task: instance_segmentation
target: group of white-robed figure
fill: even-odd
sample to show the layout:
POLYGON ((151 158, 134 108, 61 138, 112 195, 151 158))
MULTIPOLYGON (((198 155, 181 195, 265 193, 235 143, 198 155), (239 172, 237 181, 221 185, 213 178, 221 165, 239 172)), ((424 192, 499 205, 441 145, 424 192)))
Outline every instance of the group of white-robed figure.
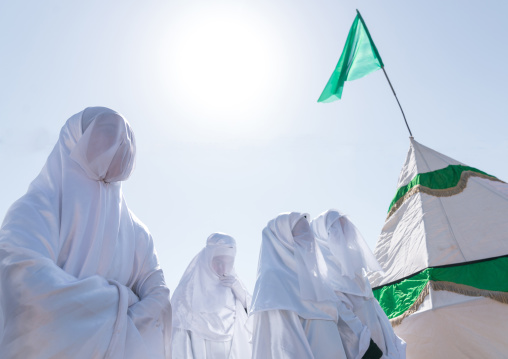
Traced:
POLYGON ((259 359, 405 358, 405 343, 395 335, 389 321, 373 295, 365 273, 381 269, 359 232, 345 214, 335 210, 327 211, 311 221, 309 215, 295 212, 282 214, 270 221, 263 231, 257 278, 253 296, 249 294, 234 270, 236 243, 233 237, 222 233, 210 234, 205 246, 190 263, 174 293, 171 300, 149 231, 129 209, 123 197, 121 182, 129 177, 134 167, 136 147, 132 128, 121 114, 105 107, 90 107, 70 117, 61 130, 59 139, 42 170, 29 187, 28 192, 10 207, 0 229, 0 358, 130 358, 259 359))

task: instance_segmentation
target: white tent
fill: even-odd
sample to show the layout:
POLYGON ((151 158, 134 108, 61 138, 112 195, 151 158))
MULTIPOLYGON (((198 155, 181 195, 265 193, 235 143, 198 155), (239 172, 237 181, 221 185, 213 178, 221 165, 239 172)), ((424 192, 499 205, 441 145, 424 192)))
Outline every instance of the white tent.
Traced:
POLYGON ((461 163, 422 145, 411 138, 410 148, 399 178, 396 195, 390 206, 387 218, 375 250, 375 254, 385 273, 371 275, 370 279, 376 297, 390 319, 397 335, 407 341, 407 358, 507 358, 508 352, 508 185, 495 177, 461 163))

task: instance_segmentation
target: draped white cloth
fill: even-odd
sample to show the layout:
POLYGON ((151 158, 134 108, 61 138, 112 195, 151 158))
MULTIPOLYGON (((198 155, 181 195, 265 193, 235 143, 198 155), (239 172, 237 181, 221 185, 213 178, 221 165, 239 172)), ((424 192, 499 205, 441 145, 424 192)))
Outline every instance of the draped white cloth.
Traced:
POLYGON ((327 210, 311 221, 311 226, 317 242, 323 253, 329 270, 329 280, 332 284, 335 291, 357 295, 372 296, 372 291, 367 279, 364 275, 364 271, 372 272, 377 271, 381 271, 381 268, 359 231, 349 219, 346 215, 336 210, 327 210))
POLYGON ((251 313, 269 310, 287 310, 295 312, 301 317, 307 319, 320 319, 337 321, 338 315, 336 305, 336 297, 328 283, 326 272, 326 265, 317 244, 313 239, 309 241, 297 241, 292 234, 292 229, 301 218, 309 215, 293 212, 282 214, 270 221, 263 231, 261 248, 258 266, 258 270, 251 309, 251 313), (311 288, 317 288, 314 293, 311 288))
POLYGON ((169 295, 149 232, 129 209, 123 197, 120 181, 127 179, 132 172, 135 155, 135 140, 129 124, 121 115, 107 108, 88 108, 68 119, 60 133, 59 139, 41 172, 31 184, 26 194, 14 203, 8 211, 0 230, 0 319, 0 358, 170 358, 171 310, 169 295))
POLYGON ((253 351, 252 359, 338 359, 347 358, 342 345, 341 337, 337 329, 337 325, 334 321, 328 320, 304 319, 294 312, 285 310, 271 310, 254 313, 253 351))
MULTIPOLYGON (((383 358, 405 358, 405 342, 396 336, 386 315, 373 295, 371 287, 365 274, 367 270, 372 271, 381 271, 380 267, 358 230, 346 215, 336 210, 328 210, 320 215, 311 222, 311 226, 328 266, 330 282, 338 297, 342 298, 358 319, 368 328, 372 340, 376 343, 383 353, 383 358)), ((339 321, 339 328, 348 353, 348 357, 360 358, 368 347, 368 342, 350 331, 343 321, 339 321)))
POLYGON ((251 297, 236 274, 234 267, 234 261, 236 254, 236 242, 231 236, 220 233, 214 233, 208 237, 206 245, 193 259, 187 268, 172 296, 174 334, 172 344, 173 357, 181 359, 235 359, 250 358, 252 350, 250 340, 252 333, 252 324, 247 315, 247 311, 251 301, 251 297))
POLYGON ((335 295, 328 282, 325 262, 311 232, 307 220, 308 215, 293 212, 280 215, 269 222, 263 233, 257 278, 254 291, 251 314, 254 318, 253 359, 281 359, 298 358, 305 359, 324 358, 346 358, 336 323, 342 310, 335 295), (294 231, 295 227, 301 223, 305 224, 300 230, 294 231))

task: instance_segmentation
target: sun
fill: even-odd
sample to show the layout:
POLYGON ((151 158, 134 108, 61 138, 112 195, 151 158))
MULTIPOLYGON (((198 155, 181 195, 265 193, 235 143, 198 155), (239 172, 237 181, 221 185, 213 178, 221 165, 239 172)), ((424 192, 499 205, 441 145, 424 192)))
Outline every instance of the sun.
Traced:
MULTIPOLYGON (((168 80, 174 88, 178 89, 178 97, 181 107, 185 107, 185 111, 192 112, 196 118, 213 117, 213 127, 226 128, 230 131, 252 130, 255 126, 259 127, 260 119, 256 119, 256 124, 246 121, 261 110, 269 101, 277 87, 272 84, 277 60, 273 61, 279 51, 267 26, 262 17, 238 8, 215 8, 211 6, 185 14, 178 23, 172 26, 170 48, 167 53, 169 70, 168 80), (243 122, 235 128, 240 116, 243 122)), ((207 126, 204 122, 199 126, 207 126)))

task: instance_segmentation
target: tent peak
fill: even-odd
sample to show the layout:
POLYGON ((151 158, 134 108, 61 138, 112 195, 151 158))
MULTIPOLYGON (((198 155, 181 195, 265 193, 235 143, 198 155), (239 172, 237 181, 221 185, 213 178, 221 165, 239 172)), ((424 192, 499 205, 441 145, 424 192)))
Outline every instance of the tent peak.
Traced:
POLYGON ((406 185, 418 174, 435 171, 446 167, 450 165, 464 165, 463 163, 447 156, 421 144, 414 139, 414 137, 410 137, 410 147, 403 167, 399 177, 397 188, 399 188, 406 185))

